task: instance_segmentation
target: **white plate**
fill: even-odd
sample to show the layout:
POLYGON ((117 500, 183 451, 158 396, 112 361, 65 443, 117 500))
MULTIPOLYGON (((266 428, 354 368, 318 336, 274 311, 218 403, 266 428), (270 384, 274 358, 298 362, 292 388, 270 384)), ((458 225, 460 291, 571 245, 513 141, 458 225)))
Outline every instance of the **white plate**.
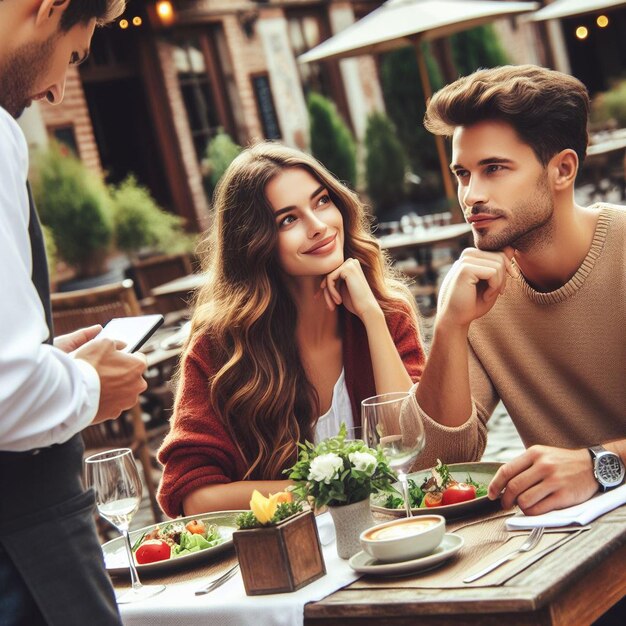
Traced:
MULTIPOLYGON (((454 504, 429 508, 412 508, 413 516, 435 514, 440 515, 448 519, 455 519, 473 514, 491 505, 498 506, 485 495, 471 500, 454 504)), ((468 473, 473 480, 487 486, 499 468, 504 463, 490 462, 474 462, 472 463, 460 463, 448 465, 451 477, 460 482, 465 482, 468 473)), ((392 509, 382 506, 388 495, 384 493, 371 495, 371 507, 373 511, 383 513, 397 517, 406 517, 405 509, 392 509)), ((413 479, 419 486, 432 475, 430 470, 420 470, 420 471, 407 474, 408 479, 413 479)), ((401 492, 401 488, 397 482, 394 486, 401 492)))
MULTIPOLYGON (((207 520, 210 524, 216 524, 223 542, 215 546, 197 552, 166 560, 142 565, 136 564, 139 575, 143 573, 158 573, 174 570, 208 560, 233 546, 232 534, 237 529, 235 520, 240 511, 231 511, 215 512, 178 518, 172 521, 187 523, 189 521, 197 519, 207 520)), ((102 545, 106 569, 110 574, 119 575, 129 575, 128 559, 122 537, 118 537, 102 545)), ((158 526, 162 528, 170 522, 166 521, 141 528, 130 532, 131 546, 145 533, 150 531, 158 526)))
POLYGON ((460 550, 464 543, 463 537, 451 533, 446 533, 441 543, 434 552, 426 556, 411 560, 391 563, 378 561, 364 551, 359 552, 349 559, 349 566, 358 573, 380 576, 398 576, 424 570, 430 569, 450 558, 460 550))

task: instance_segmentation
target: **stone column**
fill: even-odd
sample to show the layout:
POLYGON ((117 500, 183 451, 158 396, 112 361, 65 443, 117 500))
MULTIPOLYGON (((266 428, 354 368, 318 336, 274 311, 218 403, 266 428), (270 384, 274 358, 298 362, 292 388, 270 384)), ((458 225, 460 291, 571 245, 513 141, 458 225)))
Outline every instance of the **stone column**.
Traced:
POLYGON ((293 53, 288 35, 286 18, 274 15, 270 17, 263 17, 257 22, 256 29, 263 45, 275 107, 283 137, 283 142, 287 145, 301 149, 306 149, 308 145, 309 126, 308 113, 293 53))
MULTIPOLYGON (((385 110, 384 101, 374 60, 370 55, 342 59, 339 63, 354 131, 359 141, 363 141, 365 136, 367 118, 372 112, 385 110)), ((340 32, 352 24, 355 20, 351 3, 347 2, 334 3, 329 6, 329 18, 333 34, 340 32)))

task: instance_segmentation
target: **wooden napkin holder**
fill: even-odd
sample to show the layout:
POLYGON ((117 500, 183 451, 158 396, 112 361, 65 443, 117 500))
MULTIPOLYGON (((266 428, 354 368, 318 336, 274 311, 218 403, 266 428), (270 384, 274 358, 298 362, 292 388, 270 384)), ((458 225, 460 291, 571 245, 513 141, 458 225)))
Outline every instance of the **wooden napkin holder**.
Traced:
POLYGON ((247 595, 257 595, 290 592, 297 590, 326 574, 326 570, 313 511, 309 511, 291 517, 274 526, 234 531, 233 538, 247 595))

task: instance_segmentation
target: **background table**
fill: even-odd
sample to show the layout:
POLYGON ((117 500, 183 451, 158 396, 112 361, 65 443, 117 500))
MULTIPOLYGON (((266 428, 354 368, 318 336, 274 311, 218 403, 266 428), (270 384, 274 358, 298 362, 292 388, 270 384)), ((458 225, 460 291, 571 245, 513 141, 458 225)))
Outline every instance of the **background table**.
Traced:
POLYGON ((415 259, 418 265, 419 273, 405 272, 413 278, 423 277, 424 284, 413 290, 415 295, 430 297, 432 307, 436 307, 438 272, 438 267, 435 266, 433 253, 434 249, 446 246, 452 248, 452 255, 445 259, 445 264, 449 264, 456 260, 464 248, 471 244, 471 235, 472 227, 466 223, 459 224, 435 225, 425 228, 419 228, 411 233, 397 233, 381 236, 379 240, 381 247, 397 259, 408 256, 415 259))

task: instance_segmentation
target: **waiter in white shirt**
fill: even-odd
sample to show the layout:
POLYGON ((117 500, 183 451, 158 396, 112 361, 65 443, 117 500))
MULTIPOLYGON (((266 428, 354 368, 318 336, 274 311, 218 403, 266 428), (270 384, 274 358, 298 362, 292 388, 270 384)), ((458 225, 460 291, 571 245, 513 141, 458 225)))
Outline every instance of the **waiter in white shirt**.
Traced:
POLYGON ((55 339, 53 346, 47 269, 41 231, 27 185, 28 157, 26 141, 15 120, 32 100, 47 98, 52 104, 62 101, 67 67, 86 58, 95 26, 106 23, 123 13, 125 0, 0 0, 0 290, 2 294, 0 313, 0 625, 45 624, 120 624, 120 619, 110 581, 105 570, 93 520, 94 494, 83 490, 81 483, 83 443, 78 432, 90 424, 113 418, 134 405, 146 385, 143 377, 145 358, 124 354, 112 340, 93 340, 101 327, 93 327, 55 339))

